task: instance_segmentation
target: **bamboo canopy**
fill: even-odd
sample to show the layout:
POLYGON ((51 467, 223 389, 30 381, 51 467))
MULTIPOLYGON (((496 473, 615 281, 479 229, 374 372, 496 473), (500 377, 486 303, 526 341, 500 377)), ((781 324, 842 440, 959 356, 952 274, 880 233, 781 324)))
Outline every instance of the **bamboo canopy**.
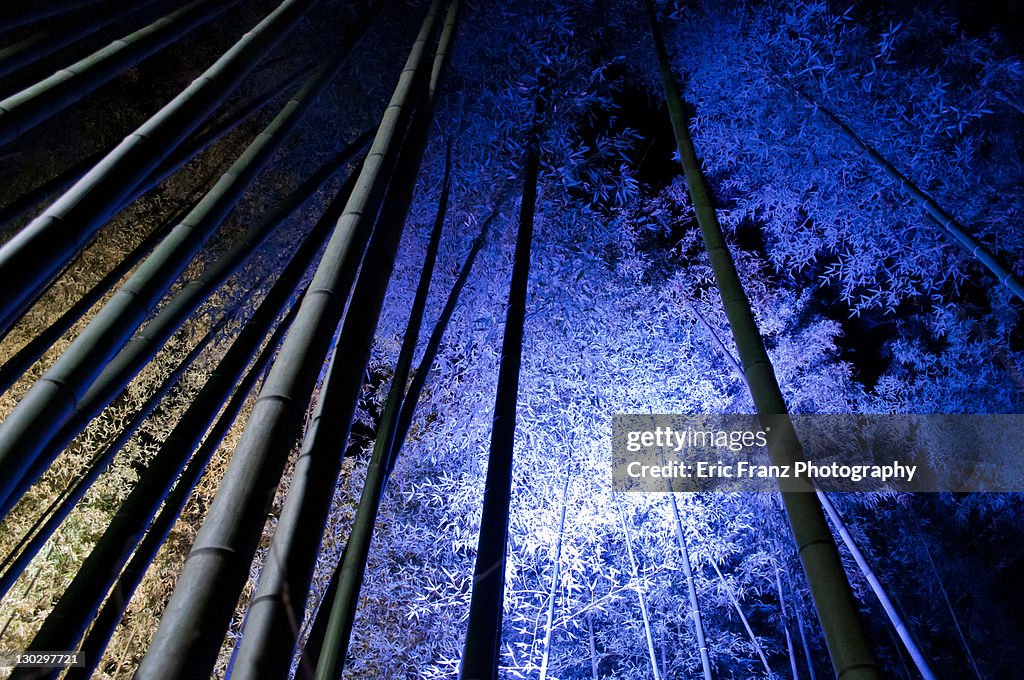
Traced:
POLYGON ((903 192, 923 209, 928 219, 946 233, 953 243, 974 258, 1016 297, 1024 302, 1024 280, 987 248, 958 220, 858 134, 836 114, 808 93, 787 83, 788 88, 802 98, 839 130, 889 176, 897 182, 903 192))

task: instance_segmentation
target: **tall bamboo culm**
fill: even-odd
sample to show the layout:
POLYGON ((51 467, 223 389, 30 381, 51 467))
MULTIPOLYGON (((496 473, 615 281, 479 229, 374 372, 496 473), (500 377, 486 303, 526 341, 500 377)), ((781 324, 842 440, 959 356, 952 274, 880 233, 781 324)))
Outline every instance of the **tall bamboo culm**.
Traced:
POLYGON ((901 614, 897 605, 890 597, 887 590, 878 578, 863 552, 856 542, 838 511, 826 493, 818 489, 817 495, 834 527, 857 564, 864 578, 875 595, 917 670, 924 680, 936 680, 936 676, 924 652, 901 614))
MULTIPOLYGON (((327 231, 323 225, 305 239, 261 302, 167 437, 62 597, 34 639, 31 648, 53 647, 70 648, 75 645, 101 603, 103 596, 118 575, 170 490, 223 404, 228 400, 249 363, 308 268, 327 231)), ((340 192, 341 199, 334 204, 341 204, 351 184, 340 192)), ((211 455, 215 451, 207 445, 205 453, 211 455)), ((276 333, 281 334, 287 326, 286 322, 276 333)), ((268 360, 273 351, 272 347, 265 355, 268 360)))
MULTIPOLYGON (((507 190, 502 193, 495 206, 482 221, 480 232, 473 242, 432 331, 422 357, 401 404, 401 411, 396 421, 388 463, 381 488, 382 496, 401 450, 416 409, 417 403, 440 346, 445 331, 455 308, 462 289, 467 281, 476 257, 483 245, 491 227, 501 214, 500 209, 508 195, 507 190)), ((313 678, 337 593, 341 570, 345 559, 346 544, 311 624, 308 636, 303 647, 298 673, 308 680, 313 678)))
POLYGON ((303 183, 266 213, 260 220, 235 241, 233 245, 199 275, 180 289, 102 370, 79 401, 74 411, 46 446, 24 477, 19 488, 12 494, 12 498, 25 491, 28 485, 41 475, 51 462, 98 413, 115 398, 160 350, 164 343, 230 275, 239 269, 264 241, 312 196, 318 188, 363 149, 371 137, 367 132, 326 162, 303 183))
MULTIPOLYGON (((0 77, 5 77, 22 67, 33 63, 49 55, 66 46, 81 40, 124 18, 124 14, 116 6, 106 6, 75 16, 73 26, 48 26, 0 50, 0 77)), ((137 20, 148 20, 150 12, 143 12, 147 6, 155 4, 158 0, 142 0, 126 10, 131 13, 144 15, 137 20)))
POLYGON ((303 417, 362 255, 362 248, 382 199, 425 75, 427 39, 433 32, 432 21, 417 40, 381 123, 349 202, 337 224, 297 316, 268 375, 243 434, 184 567, 160 625, 138 672, 141 678, 189 678, 209 675, 262 533, 266 511, 302 423, 303 417), (231 545, 231 555, 220 549, 231 545))
POLYGON ((109 220, 133 189, 223 102, 239 83, 296 24, 318 0, 284 0, 281 4, 253 28, 182 92, 112 150, 54 203, 0 248, 0 288, 6 292, 0 300, 0 333, 10 327, 24 312, 36 293, 45 288, 60 269, 88 244, 101 226, 109 220))
POLYGON ((160 405, 164 398, 176 385, 195 360, 211 343, 217 335, 220 323, 205 335, 179 364, 148 397, 145 403, 128 418, 113 441, 95 454, 71 485, 62 490, 38 518, 32 527, 3 562, 3 572, 0 576, 0 601, 7 594, 17 578, 21 575, 86 493, 93 483, 106 469, 143 423, 160 405))
POLYGON ((539 171, 539 125, 541 108, 546 95, 543 74, 536 87, 534 119, 527 144, 522 198, 503 338, 481 519, 467 631, 459 675, 460 680, 496 680, 499 666, 509 513, 511 499, 515 428, 530 261, 539 171))
MULTIPOLYGON (((787 415, 787 408, 744 290, 725 240, 695 149, 659 25, 653 0, 645 0, 667 104, 690 195, 752 398, 763 423, 770 423, 769 453, 774 464, 787 464, 803 458, 802 450, 787 415)), ((848 680, 874 680, 881 677, 871 646, 865 633, 847 577, 820 504, 809 485, 799 484, 794 480, 780 480, 783 502, 822 626, 836 676, 848 680)))
MULTIPOLYGON (((340 67, 342 54, 316 71, 190 213, 169 234, 100 311, 44 376, 33 386, 0 427, 0 489, 3 493, 0 510, 6 512, 56 455, 63 444, 74 436, 122 387, 106 376, 124 373, 118 363, 132 364, 127 355, 117 354, 183 270, 241 198, 246 189, 298 125, 302 117, 340 67)), ((201 285, 188 293, 204 290, 208 295, 210 287, 201 285)), ((176 310, 168 315, 182 317, 176 310)), ((270 231, 262 229, 264 239, 270 231)))
POLYGON ((0 101, 0 146, 13 141, 47 119, 74 103, 168 45, 180 39, 188 32, 219 15, 239 0, 220 2, 209 0, 196 0, 130 34, 122 37, 75 63, 58 70, 51 76, 0 101))
POLYGON ((297 310, 297 301, 280 322, 239 382, 234 392, 177 480, 174 487, 166 496, 163 506, 115 582, 103 606, 94 618, 85 638, 79 647, 85 658, 83 665, 70 669, 63 680, 85 680, 91 677, 99 663, 138 586, 161 548, 195 488, 259 379, 265 372, 297 310))
MULTIPOLYGON (((287 672, 295 639, 285 637, 290 609, 303 611, 322 534, 340 466, 339 452, 345 448, 370 353, 370 349, 412 199, 420 165, 430 130, 437 87, 454 33, 454 4, 436 50, 430 82, 411 121, 339 338, 335 355, 293 474, 291 486, 272 542, 271 553, 277 559, 264 565, 257 593, 258 600, 250 609, 246 626, 256 643, 237 659, 242 678, 282 677, 287 672), (287 649, 273 649, 272 636, 293 642, 287 649)), ((369 545, 369 534, 359 531, 366 526, 362 503, 344 554, 334 608, 351 600, 352 586, 346 566, 364 556, 369 545)), ((328 625, 318 677, 340 677, 347 639, 337 640, 334 626, 328 625), (337 663, 337 669, 327 667, 332 661, 337 663)), ((364 484, 364 497, 378 498, 373 463, 364 484)), ((403 392, 405 382, 400 365, 393 377, 403 392)), ((373 456, 378 462, 388 454, 382 449, 373 456)), ((418 327, 405 338, 414 344, 418 327)), ((411 353, 407 342, 402 342, 407 354, 411 353)), ((381 429, 387 421, 382 417, 381 429)))
MULTIPOLYGON (((197 205, 198 198, 183 211, 177 213, 155 229, 98 282, 63 314, 41 333, 24 346, 0 368, 0 392, 7 390, 65 333, 126 274, 155 248, 172 227, 180 223, 197 205)), ((231 112, 202 133, 189 140, 158 166, 124 203, 123 207, 173 174, 195 156, 216 142, 269 103, 278 93, 272 90, 231 112)), ((29 210, 37 201, 24 201, 18 200, 12 205, 15 210, 29 210)), ((76 173, 74 167, 67 181, 68 185, 97 159, 93 160, 76 173)), ((211 182, 205 181, 199 184, 199 195, 205 194, 211 182)), ((220 176, 219 170, 213 177, 220 176)), ((38 193, 35 189, 28 194, 38 193)), ((45 184, 40 187, 45 192, 45 184)))
POLYGON ((688 545, 688 544, 674 492, 669 495, 670 506, 676 538, 680 549, 680 558, 686 583, 691 613, 690 614, 694 627, 699 656, 701 660, 702 673, 704 680, 713 680, 713 675, 707 642, 697 594, 688 545))
MULTIPOLYGON (((189 138, 147 175, 145 180, 130 193, 114 211, 119 212, 140 196, 177 171, 195 156, 219 140, 277 97, 290 79, 274 87, 267 93, 258 97, 226 114, 203 131, 189 138)), ((102 150, 87 157, 20 196, 0 209, 0 239, 5 240, 17 232, 16 223, 47 200, 72 185, 110 151, 102 150)))
POLYGON ((401 410, 396 422, 385 478, 385 488, 406 440, 421 395, 432 368, 448 325, 453 315, 463 288, 468 280, 477 256, 482 249, 493 224, 500 218, 502 209, 510 194, 507 187, 498 197, 494 206, 482 222, 479 233, 472 243, 449 293, 444 306, 432 330, 419 363, 401 405, 401 410))
MULTIPOLYGON (((321 679, 341 679, 345 662, 374 527, 386 477, 396 420, 400 409, 425 307, 430 280, 439 245, 441 230, 446 215, 451 178, 450 151, 449 147, 442 189, 424 265, 416 291, 409 319, 384 409, 382 413, 359 503, 342 559, 337 568, 338 577, 330 608, 321 652, 317 660, 315 677, 321 679)), ((402 182, 395 207, 405 206, 406 212, 411 199, 418 168, 418 160, 426 144, 441 76, 454 38, 459 2, 454 0, 450 3, 434 60, 430 84, 412 124, 403 157, 410 155, 408 160, 399 164, 400 175, 394 180, 402 182)), ((353 386, 361 382, 361 375, 350 371, 348 382, 353 386)), ((349 392, 349 403, 354 407, 356 392, 349 392)), ((389 219, 406 219, 402 213, 389 219)), ((360 358, 369 354, 367 346, 360 358)), ((350 410, 344 413, 351 419, 350 410)))

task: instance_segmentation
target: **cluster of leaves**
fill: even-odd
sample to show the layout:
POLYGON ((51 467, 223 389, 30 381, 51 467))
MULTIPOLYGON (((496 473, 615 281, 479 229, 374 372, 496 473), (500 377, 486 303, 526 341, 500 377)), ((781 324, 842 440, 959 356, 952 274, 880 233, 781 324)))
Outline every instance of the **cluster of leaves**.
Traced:
MULTIPOLYGON (((833 286, 853 310, 897 311, 902 303, 957 299, 965 282, 986 276, 933 225, 890 178, 833 125, 796 94, 803 90, 841 117, 862 137, 1013 265, 1021 262, 1016 233, 1022 208, 1019 200, 1024 171, 1017 149, 1020 112, 1005 102, 1020 85, 1010 75, 1021 68, 1019 59, 988 39, 967 36, 938 6, 921 6, 897 16, 859 16, 868 10, 836 12, 825 2, 804 0, 764 7, 738 3, 721 3, 684 13, 677 40, 676 65, 685 76, 686 96, 696 109, 695 130, 708 171, 719 178, 725 220, 734 225, 749 217, 763 226, 772 263, 790 276, 833 286)), ((1007 296, 996 291, 993 304, 1007 296)))

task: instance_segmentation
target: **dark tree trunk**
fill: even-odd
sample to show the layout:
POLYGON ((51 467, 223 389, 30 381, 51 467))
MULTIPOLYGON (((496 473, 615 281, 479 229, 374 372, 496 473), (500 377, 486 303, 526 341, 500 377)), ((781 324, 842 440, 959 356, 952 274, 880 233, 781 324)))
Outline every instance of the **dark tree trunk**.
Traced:
POLYGON ((460 670, 461 680, 496 680, 499 665, 509 511, 511 496, 514 437, 531 248, 539 169, 538 144, 540 111, 544 94, 542 86, 537 84, 535 119, 528 143, 519 223, 504 331, 481 521, 470 606, 468 628, 460 670))

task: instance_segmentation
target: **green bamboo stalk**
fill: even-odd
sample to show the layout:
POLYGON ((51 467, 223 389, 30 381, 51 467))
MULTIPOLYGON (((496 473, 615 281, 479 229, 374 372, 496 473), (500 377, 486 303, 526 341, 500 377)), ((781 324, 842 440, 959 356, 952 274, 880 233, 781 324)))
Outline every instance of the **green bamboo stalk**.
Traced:
MULTIPOLYGON (((59 450, 57 446, 75 435, 120 389, 110 376, 126 374, 140 353, 132 349, 106 364, 124 345, 185 267, 240 199, 243 193, 297 126, 318 95, 341 66, 341 54, 317 70, 260 135, 249 146, 186 219, 173 230, 99 312, 68 349, 24 397, 0 427, 0 490, 3 494, 0 508, 7 510, 59 450), (104 371, 97 379, 98 368, 104 371)), ((165 318, 182 319, 178 309, 189 309, 183 300, 197 297, 188 290, 172 304, 165 318)), ((190 288, 205 293, 213 292, 208 283, 217 278, 212 274, 190 288)), ((229 254, 232 263, 240 263, 239 255, 254 242, 236 246, 229 254)), ((280 224, 275 222, 257 225, 254 230, 280 224)))
MULTIPOLYGON (((450 144, 444 180, 424 263, 388 395, 381 416, 360 500, 343 556, 336 568, 337 582, 329 609, 324 609, 317 615, 327 620, 316 671, 317 677, 341 677, 346 656, 367 558, 369 552, 397 416, 405 388, 418 337, 447 208, 450 185, 450 144)), ((398 227, 404 222, 418 171, 418 159, 424 148, 431 119, 432 102, 428 102, 413 122, 393 183, 397 183, 394 200, 389 190, 390 214, 380 216, 398 227)), ((338 347, 357 357, 351 370, 331 374, 342 377, 349 393, 338 395, 347 399, 342 411, 350 423, 362 381, 363 369, 355 370, 368 359, 369 343, 360 353, 352 352, 347 318, 338 347)), ((451 2, 435 59, 435 65, 446 58, 448 46, 453 38, 458 2, 451 2)), ((328 500, 334 484, 301 489, 308 495, 311 491, 328 500)), ((326 506, 322 504, 317 515, 306 511, 307 522, 318 521, 321 527, 326 519, 326 506)), ((326 454, 327 446, 319 461, 337 477, 337 467, 326 454)), ((316 437, 329 446, 329 432, 318 423, 316 437)), ((377 304, 377 315, 383 299, 383 287, 371 302, 377 304)), ((320 542, 310 535, 306 539, 307 545, 317 546, 320 542)), ((344 436, 334 441, 346 441, 351 424, 345 424, 344 436)), ((308 562, 305 580, 312 576, 312 563, 308 562)), ((328 399, 322 399, 323 409, 329 406, 328 399)), ((375 285, 386 285, 386 279, 380 279, 375 285)), ((374 286, 376 275, 367 282, 374 286)), ((309 448, 314 452, 315 440, 309 448)))
POLYGON ((905 194, 913 200, 924 210, 927 217, 950 237, 953 243, 976 259, 1019 299, 1024 300, 1024 280, 1004 264, 956 219, 872 146, 863 139, 846 123, 837 115, 808 93, 786 82, 786 87, 803 99, 815 109, 821 113, 890 177, 896 181, 905 194))
POLYGON ((309 200, 320 186, 337 172, 369 143, 373 133, 367 132, 322 166, 291 194, 269 211, 198 277, 182 287, 106 366, 81 398, 73 413, 50 441, 24 477, 13 496, 23 493, 30 483, 40 476, 53 460, 88 423, 110 403, 159 351, 165 342, 198 307, 232 274, 237 271, 267 238, 286 222, 287 218, 309 200))
MULTIPOLYGON (((40 60, 66 46, 83 39, 124 18, 124 15, 117 6, 123 4, 119 0, 108 7, 97 8, 75 16, 73 26, 48 26, 9 45, 0 50, 0 78, 7 76, 16 70, 40 60)), ((141 0, 136 4, 128 8, 128 13, 135 13, 160 0, 141 0)))
MULTIPOLYGON (((698 159, 659 26, 653 0, 645 0, 667 104, 690 195, 748 385, 753 401, 765 427, 770 427, 769 453, 774 464, 790 464, 803 458, 802 449, 789 420, 785 402, 727 245, 698 159)), ((808 485, 796 480, 780 480, 783 502, 822 626, 836 675, 846 680, 873 680, 881 676, 861 623, 853 595, 821 507, 808 485)))
MULTIPOLYGON (((196 206, 198 200, 192 202, 188 209, 165 221, 161 227, 153 232, 70 308, 39 335, 22 348, 0 368, 0 392, 5 391, 25 372, 113 286, 141 260, 146 257, 171 228, 183 220, 196 206)), ((147 178, 124 203, 119 210, 184 166, 192 158, 210 146, 262 108, 276 97, 277 91, 273 90, 227 115, 208 129, 178 149, 156 169, 147 178)), ((79 169, 72 168, 68 184, 92 164, 79 169)), ((37 201, 24 202, 18 200, 26 211, 37 201)), ((210 182, 202 182, 199 187, 208 187, 210 182)))
POLYGON ((198 127, 256 65, 297 23, 318 0, 283 0, 281 4, 253 28, 182 92, 124 140, 52 205, 0 249, 0 288, 6 292, 0 300, 0 329, 7 329, 24 313, 27 301, 50 282, 55 274, 85 246, 135 187, 155 168, 194 130, 198 127))
POLYGON ((543 84, 537 84, 534 119, 527 147, 521 207, 502 346, 482 513, 470 606, 468 626, 459 676, 462 680, 496 680, 499 665, 508 528, 519 377, 522 357, 522 344, 529 275, 530 255, 539 171, 538 145, 540 112, 545 94, 543 84))
POLYGON ((261 535, 267 500, 274 492, 301 424, 312 390, 341 314, 359 263, 363 240, 378 210, 425 74, 427 38, 432 34, 432 22, 427 22, 416 42, 394 92, 353 193, 337 225, 295 321, 268 376, 181 575, 150 648, 140 665, 139 676, 154 679, 205 676, 210 672, 261 535), (230 554, 220 548, 231 545, 230 554))
MULTIPOLYGON (((420 363, 402 402, 401 412, 397 420, 381 492, 382 497, 404 441, 420 395, 448 324, 476 257, 484 242, 491 226, 501 214, 500 209, 509 193, 506 189, 501 195, 496 205, 482 222, 481 231, 473 242, 449 294, 444 307, 433 329, 420 363)), ((314 678, 316 661, 320 654, 337 591, 341 567, 344 561, 344 554, 339 561, 315 615, 309 635, 303 648, 300 670, 310 679, 314 678)))
POLYGON ((637 595, 644 629, 648 655, 654 680, 661 680, 656 657, 649 613, 643 587, 639 580, 638 564, 633 550, 631 537, 621 505, 613 500, 616 507, 619 521, 624 535, 630 567, 631 578, 636 584, 634 589, 637 595))
POLYGON ((744 612, 737 596, 735 590, 725 577, 717 563, 712 559, 710 562, 730 602, 738 616, 745 631, 766 673, 769 677, 773 674, 766 656, 763 647, 755 634, 748 618, 744 612))
POLYGON ((317 228, 310 233, 225 354, 165 441, 58 603, 47 618, 32 644, 31 649, 53 648, 68 649, 74 648, 110 586, 115 580, 176 480, 222 406, 232 393, 240 378, 306 271, 329 230, 328 226, 346 200, 351 181, 334 201, 317 228))
MULTIPOLYGON (((328 207, 321 218, 303 240, 271 288, 216 369, 227 375, 218 382, 221 389, 230 389, 231 372, 239 361, 245 361, 246 352, 254 351, 261 341, 266 328, 281 311, 297 285, 314 260, 317 252, 324 243, 332 225, 340 213, 353 185, 354 174, 328 207)), ((198 408, 191 413, 192 420, 190 424, 180 422, 173 432, 187 443, 189 437, 200 437, 205 426, 203 419, 203 409, 198 408)), ((216 396, 211 386, 206 394, 201 393, 204 399, 215 400, 216 396)))
POLYGON ((168 494, 160 511, 112 588, 102 608, 97 615, 79 649, 84 657, 84 665, 69 669, 64 680, 84 680, 90 677, 100 661, 137 588, 177 520, 196 486, 202 478, 210 461, 219 448, 260 377, 266 370, 298 308, 297 300, 288 313, 280 322, 241 380, 228 402, 179 477, 173 489, 168 494))
POLYGON ((105 47, 74 63, 57 71, 47 78, 0 101, 0 146, 10 143, 44 121, 76 102, 163 48, 225 11, 240 0, 196 0, 164 16, 148 25, 112 42, 105 47))
POLYGON ((148 255, 161 239, 195 207, 197 201, 193 201, 190 205, 176 212, 160 224, 149 234, 112 269, 66 311, 41 333, 20 349, 0 367, 0 393, 5 392, 12 386, 69 330, 119 281, 141 260, 148 255))
POLYGON ((328 626, 330 615, 337 592, 340 576, 338 568, 344 560, 344 547, 330 579, 322 594, 316 611, 310 624, 307 635, 303 643, 295 678, 303 680, 313 680, 315 676, 317 661, 321 653, 328 626))
POLYGON ((164 398, 177 384, 196 359, 212 342, 221 327, 219 323, 205 335, 178 365, 147 398, 146 402, 129 417, 114 440, 92 458, 73 484, 59 493, 2 563, 4 570, 0 578, 0 599, 2 599, 46 543, 53 535, 95 481, 132 437, 141 425, 160 405, 164 398))
MULTIPOLYGON (((177 171, 193 158, 218 141, 272 101, 293 78, 289 78, 262 95, 226 114, 205 130, 195 135, 179 147, 154 169, 122 202, 114 211, 118 213, 140 196, 177 171)), ((0 209, 0 226, 3 230, 0 240, 8 238, 13 223, 27 214, 39 204, 58 192, 64 190, 78 180, 110 151, 103 150, 90 155, 43 183, 32 189, 0 209)))
POLYGON ((477 256, 485 243, 493 223, 501 216, 504 203, 511 194, 507 186, 499 196, 494 206, 482 223, 479 233, 472 243, 429 338, 422 357, 403 400, 397 421, 382 492, 385 488, 406 440, 419 400, 439 350, 445 332, 456 307, 462 290, 467 282, 477 256))

